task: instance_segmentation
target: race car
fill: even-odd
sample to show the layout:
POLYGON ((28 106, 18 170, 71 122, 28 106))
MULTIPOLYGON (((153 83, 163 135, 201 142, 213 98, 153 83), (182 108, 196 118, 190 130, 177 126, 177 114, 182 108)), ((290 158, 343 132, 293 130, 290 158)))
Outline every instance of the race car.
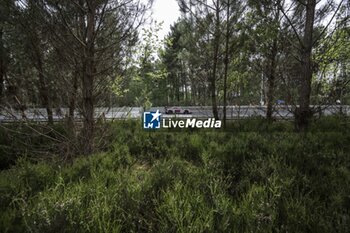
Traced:
POLYGON ((191 112, 190 113, 189 109, 181 107, 165 107, 165 113, 168 114, 190 114, 191 112))

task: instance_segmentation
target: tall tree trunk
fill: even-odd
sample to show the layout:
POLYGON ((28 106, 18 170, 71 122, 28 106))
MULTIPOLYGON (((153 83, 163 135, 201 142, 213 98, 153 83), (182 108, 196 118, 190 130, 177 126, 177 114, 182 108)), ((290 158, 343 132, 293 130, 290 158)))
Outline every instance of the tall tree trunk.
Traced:
MULTIPOLYGON (((215 119, 219 119, 218 112, 216 96, 216 77, 217 63, 217 58, 215 58, 213 64, 213 74, 212 74, 210 82, 211 86, 210 85, 211 93, 211 99, 213 115, 215 119)), ((216 51, 217 51, 216 47, 215 50, 216 51)), ((214 53, 217 54, 217 52, 214 53)))
POLYGON ((179 74, 176 74, 176 94, 177 106, 180 102, 180 79, 179 74))
POLYGON ((184 101, 183 101, 186 106, 188 103, 188 99, 187 84, 187 79, 185 70, 185 66, 182 61, 181 64, 181 68, 182 84, 184 92, 183 98, 184 96, 184 101))
POLYGON ((210 81, 211 87, 211 99, 212 105, 213 115, 216 120, 219 119, 218 112, 216 94, 216 79, 218 60, 219 47, 220 37, 220 33, 219 29, 220 25, 220 16, 219 1, 217 1, 216 6, 217 4, 216 10, 215 29, 214 42, 213 67, 212 73, 210 81))
POLYGON ((224 69, 224 74, 223 93, 223 123, 225 129, 226 127, 226 122, 227 118, 226 114, 227 110, 227 78, 228 74, 229 58, 229 31, 230 9, 230 0, 227 0, 226 22, 226 26, 225 45, 225 50, 224 69))
MULTIPOLYGON (((266 118, 270 121, 272 120, 273 110, 274 96, 275 88, 276 70, 277 64, 276 59, 278 51, 278 41, 279 33, 277 32, 273 39, 271 53, 270 60, 270 64, 267 83, 268 81, 267 99, 266 97, 267 103, 267 107, 266 118)), ((280 13, 280 11, 278 7, 277 8, 276 6, 275 11, 274 20, 275 26, 279 23, 280 13)), ((277 5, 278 6, 280 5, 280 0, 278 0, 277 5)), ((275 29, 278 30, 280 29, 275 29)))
POLYGON ((35 57, 36 61, 35 66, 37 70, 38 74, 39 82, 39 92, 42 104, 45 109, 46 109, 48 118, 48 122, 49 124, 53 124, 53 113, 50 100, 48 87, 47 87, 45 74, 44 73, 43 56, 40 50, 40 49, 35 41, 38 41, 38 37, 34 36, 36 37, 32 42, 33 46, 35 50, 35 57))
POLYGON ((69 112, 68 119, 70 126, 73 126, 74 124, 74 113, 76 106, 75 108, 76 102, 76 94, 78 87, 78 77, 79 71, 77 65, 76 67, 73 76, 73 86, 71 90, 69 102, 69 112))
POLYGON ((45 79, 44 71, 43 69, 41 60, 39 58, 38 62, 39 66, 38 64, 39 80, 39 90, 43 106, 46 108, 48 118, 48 122, 49 124, 53 124, 53 114, 49 96, 49 94, 45 79))
POLYGON ((196 105, 197 94, 197 90, 196 83, 194 78, 194 74, 192 66, 190 68, 190 77, 191 87, 190 92, 191 98, 190 105, 196 105))
POLYGON ((3 41, 3 30, 1 26, 0 29, 0 104, 3 96, 4 86, 5 72, 5 51, 3 41))
POLYGON ((268 84, 267 95, 267 108, 266 117, 269 121, 272 120, 273 108, 274 98, 275 80, 276 66, 277 46, 277 38, 274 38, 271 54, 269 68, 268 81, 267 79, 268 84))
POLYGON ((299 108, 296 109, 295 118, 296 116, 296 128, 300 131, 305 131, 308 127, 310 118, 312 117, 312 113, 309 106, 310 104, 311 84, 312 78, 312 55, 313 37, 314 21, 316 4, 316 0, 308 0, 306 6, 306 20, 304 30, 303 43, 301 51, 301 59, 302 61, 300 86, 299 95, 299 108))
POLYGON ((86 45, 84 51, 84 64, 83 66, 84 72, 82 76, 83 105, 84 120, 83 125, 83 135, 84 139, 83 143, 84 149, 83 151, 85 155, 91 154, 94 149, 93 141, 94 143, 94 109, 93 92, 93 88, 95 68, 95 63, 94 59, 95 53, 94 44, 95 22, 96 7, 94 1, 89 1, 87 5, 88 7, 87 16, 86 45))

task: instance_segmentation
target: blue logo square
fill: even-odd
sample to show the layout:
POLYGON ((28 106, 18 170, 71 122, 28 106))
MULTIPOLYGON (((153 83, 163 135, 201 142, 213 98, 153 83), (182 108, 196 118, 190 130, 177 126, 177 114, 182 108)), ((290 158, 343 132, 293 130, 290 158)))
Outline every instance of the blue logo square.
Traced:
POLYGON ((143 117, 143 128, 146 129, 159 129, 161 124, 161 112, 160 114, 158 109, 156 112, 144 112, 143 117))

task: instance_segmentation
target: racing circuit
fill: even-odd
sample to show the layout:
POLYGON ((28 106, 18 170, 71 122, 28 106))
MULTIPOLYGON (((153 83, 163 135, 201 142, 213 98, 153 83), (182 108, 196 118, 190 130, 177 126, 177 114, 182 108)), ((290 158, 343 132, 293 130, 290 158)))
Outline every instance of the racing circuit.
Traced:
MULTIPOLYGON (((42 108, 29 108, 24 111, 20 111, 12 109, 2 109, 0 112, 0 122, 13 122, 25 120, 39 122, 44 122, 48 120, 46 109, 42 108)), ((142 116, 143 108, 139 107, 113 107, 109 108, 105 107, 97 107, 95 110, 95 118, 98 119, 112 120, 131 119, 140 119, 142 116)), ((167 118, 179 117, 180 118, 208 118, 213 117, 211 106, 183 106, 179 107, 171 107, 180 109, 181 113, 177 114, 178 113, 167 114, 165 107, 152 107, 146 111, 155 111, 159 110, 162 114, 162 117, 167 118)), ((227 106, 227 119, 233 120, 254 117, 266 117, 266 106, 227 106)), ((321 116, 321 115, 328 116, 338 114, 342 114, 348 116, 350 115, 350 105, 328 105, 330 106, 321 105, 319 106, 310 106, 316 115, 321 116)), ((293 109, 294 111, 295 107, 288 105, 278 106, 280 105, 274 107, 274 112, 273 117, 277 119, 286 120, 294 118, 293 109)), ((54 121, 63 121, 68 115, 68 108, 53 108, 53 117, 54 121)), ((74 117, 76 121, 80 121, 83 117, 81 111, 77 110, 74 113, 74 117)), ((222 118, 222 106, 218 106, 219 113, 219 117, 222 118)))

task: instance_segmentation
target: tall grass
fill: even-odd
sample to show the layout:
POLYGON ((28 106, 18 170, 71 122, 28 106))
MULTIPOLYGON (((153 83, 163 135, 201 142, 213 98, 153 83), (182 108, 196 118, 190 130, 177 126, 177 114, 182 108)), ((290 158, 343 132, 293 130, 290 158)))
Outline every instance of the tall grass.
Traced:
MULTIPOLYGON (((37 162, 23 156, 9 169, 0 172, 0 232, 349 232, 350 216, 350 134, 341 127, 336 130, 315 130, 306 134, 295 134, 292 129, 286 132, 275 128, 259 132, 237 132, 232 126, 231 131, 186 131, 174 132, 168 131, 152 132, 140 130, 140 124, 133 122, 111 124, 111 130, 118 133, 110 135, 110 145, 106 151, 87 157, 80 157, 69 163, 50 161, 37 162)), ((327 124, 338 124, 333 121, 327 124)))

